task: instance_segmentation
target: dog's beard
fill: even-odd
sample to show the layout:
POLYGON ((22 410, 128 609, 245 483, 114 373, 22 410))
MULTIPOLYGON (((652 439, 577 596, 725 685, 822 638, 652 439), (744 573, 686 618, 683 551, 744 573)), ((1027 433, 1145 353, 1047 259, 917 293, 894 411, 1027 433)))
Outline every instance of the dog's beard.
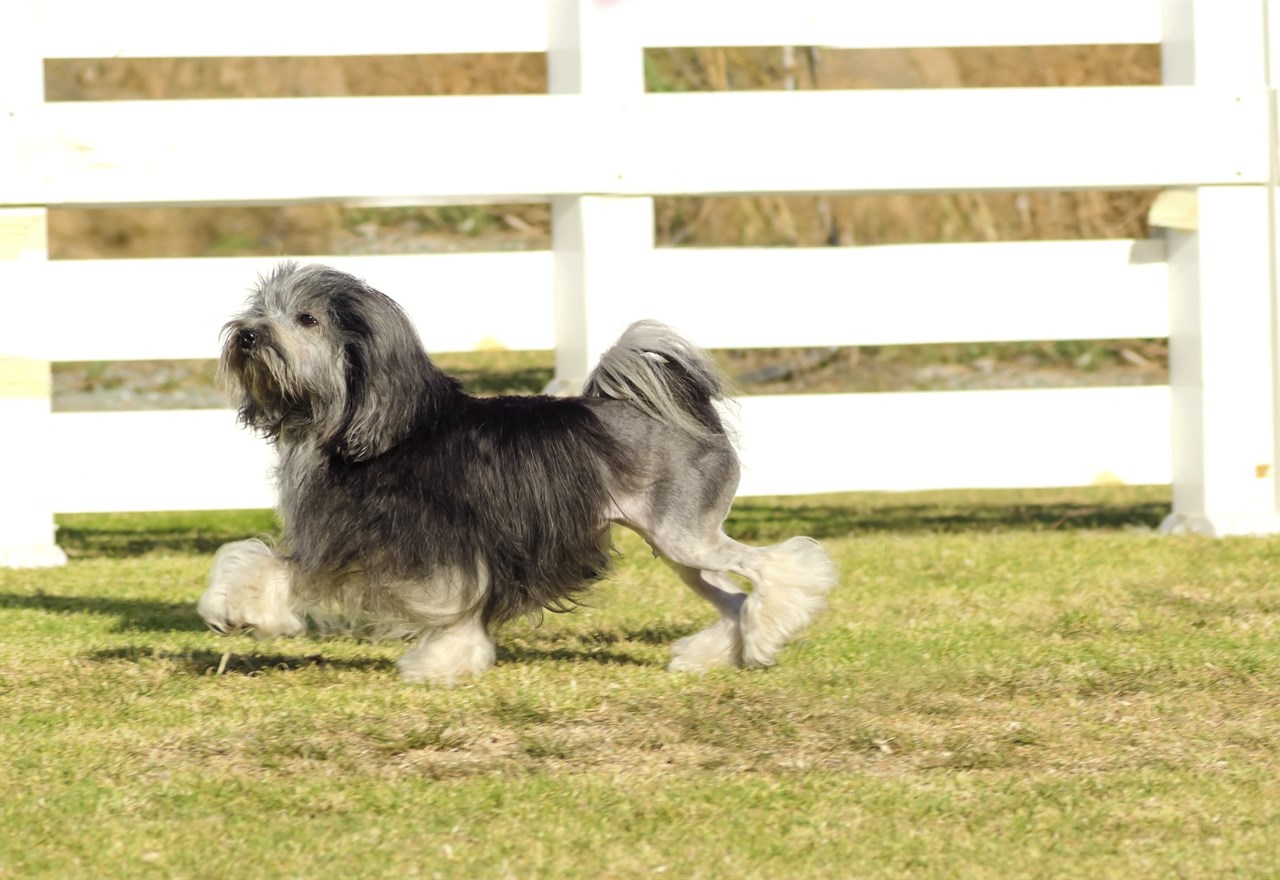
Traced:
POLYGON ((220 369, 221 381, 229 391, 241 399, 241 419, 248 424, 265 431, 271 436, 277 435, 284 427, 301 427, 310 424, 315 420, 309 394, 300 385, 286 358, 271 345, 261 345, 248 353, 233 347, 224 352, 220 369))

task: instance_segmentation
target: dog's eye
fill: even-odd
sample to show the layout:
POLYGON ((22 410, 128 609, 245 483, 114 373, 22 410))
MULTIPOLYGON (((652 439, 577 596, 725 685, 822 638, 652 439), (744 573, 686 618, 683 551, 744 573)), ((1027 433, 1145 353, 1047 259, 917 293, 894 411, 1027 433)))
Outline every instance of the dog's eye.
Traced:
POLYGON ((303 326, 308 327, 316 326, 319 322, 311 313, 300 313, 296 318, 297 323, 303 326))

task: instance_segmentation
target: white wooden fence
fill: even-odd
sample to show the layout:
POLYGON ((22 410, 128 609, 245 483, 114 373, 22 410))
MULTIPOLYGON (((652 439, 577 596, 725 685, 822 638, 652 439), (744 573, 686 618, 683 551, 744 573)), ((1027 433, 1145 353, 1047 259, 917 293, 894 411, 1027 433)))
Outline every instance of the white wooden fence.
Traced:
POLYGON ((1173 482, 1172 527, 1219 534, 1277 531, 1276 97, 1270 81, 1277 13, 1260 0, 1085 0, 1048 4, 1011 0, 502 0, 337 3, 222 0, 192 25, 190 7, 156 0, 5 0, 0 48, 0 565, 54 564, 62 557, 52 542, 54 512, 269 507, 270 451, 224 411, 49 414, 49 361, 213 357, 219 328, 269 261, 254 259, 47 261, 45 214, 47 207, 285 203, 321 200, 397 203, 550 200, 554 219, 552 252, 320 258, 363 276, 405 302, 430 350, 556 348, 558 377, 575 381, 629 319, 663 318, 709 348, 1171 336, 1172 386, 1157 387, 746 398, 741 407, 746 493, 1173 482), (1158 212, 1173 229, 1152 240, 963 244, 817 249, 653 249, 653 195, 1104 188, 1166 187, 1158 212), (815 45, 857 47, 1086 44, 1162 43, 1166 83, 1158 87, 683 94, 645 94, 641 50, 647 46, 815 45), (54 103, 44 101, 44 58, 474 52, 547 51, 551 95, 54 103))

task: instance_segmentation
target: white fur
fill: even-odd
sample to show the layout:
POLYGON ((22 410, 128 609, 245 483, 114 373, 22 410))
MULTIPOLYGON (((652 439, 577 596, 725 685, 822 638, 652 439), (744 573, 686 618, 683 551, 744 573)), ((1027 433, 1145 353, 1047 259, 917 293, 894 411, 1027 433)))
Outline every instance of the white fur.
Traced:
POLYGON ((826 594, 838 582, 838 571, 830 558, 816 541, 807 537, 797 537, 760 551, 764 557, 753 580, 755 588, 743 604, 741 616, 743 666, 768 666, 773 664, 780 649, 800 633, 826 606, 826 594))
POLYGON ((438 685, 454 685, 467 678, 480 674, 493 666, 495 659, 495 646, 479 619, 472 617, 450 627, 425 634, 416 646, 399 659, 396 663, 402 680, 409 683, 426 682, 438 685))
POLYGON ((198 613, 222 633, 248 628, 260 639, 303 631, 305 612, 327 629, 343 619, 353 632, 420 637, 397 665, 405 681, 453 684, 492 667, 496 656, 488 628, 536 607, 557 608, 607 564, 607 553, 592 553, 589 538, 618 523, 640 533, 695 593, 717 608, 719 621, 674 645, 671 669, 695 672, 723 666, 765 666, 825 608, 825 595, 836 582, 836 568, 814 540, 801 537, 764 549, 736 542, 722 532, 741 470, 732 439, 713 407, 726 396, 723 381, 707 354, 659 322, 636 321, 601 359, 584 389, 589 403, 529 402, 555 418, 530 420, 529 436, 494 403, 470 397, 431 363, 412 325, 395 302, 357 279, 326 267, 284 264, 260 282, 244 311, 224 327, 221 373, 240 400, 240 420, 272 439, 279 454, 279 509, 294 557, 280 557, 260 541, 237 541, 219 550, 198 613), (508 504, 472 519, 472 533, 460 536, 443 505, 417 503, 435 491, 470 495, 446 506, 508 504), (468 439, 457 443, 419 443, 436 430, 468 439), (549 517, 538 542, 524 524, 549 517), (489 460, 471 452, 487 444, 503 452, 489 460), (435 479, 443 468, 460 471, 460 481, 435 479), (450 571, 475 553, 474 571, 450 571), (564 434, 546 438, 547 425, 564 424, 564 434), (492 546, 519 536, 510 548, 492 546), (752 582, 749 595, 737 579, 752 582))
POLYGON ((251 539, 224 544, 215 555, 207 589, 198 602, 197 610, 203 620, 213 629, 227 633, 243 628, 251 629, 256 637, 263 639, 299 634, 306 626, 294 604, 290 587, 290 572, 285 562, 260 540, 251 539))
POLYGON ((740 626, 737 618, 724 617, 706 629, 678 640, 672 647, 672 657, 668 669, 673 672, 702 672, 715 668, 741 665, 742 645, 740 626))

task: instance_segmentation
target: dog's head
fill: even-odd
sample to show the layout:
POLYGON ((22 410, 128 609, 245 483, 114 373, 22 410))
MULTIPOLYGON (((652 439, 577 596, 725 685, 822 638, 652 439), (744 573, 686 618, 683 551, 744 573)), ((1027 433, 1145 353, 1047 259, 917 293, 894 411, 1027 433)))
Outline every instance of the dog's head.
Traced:
POLYGON ((432 365, 411 323, 396 302, 352 276, 324 266, 284 263, 259 283, 242 313, 223 327, 220 379, 239 399, 240 420, 273 439, 305 439, 349 461, 373 458, 397 444, 444 398, 457 391, 457 385, 432 365))

